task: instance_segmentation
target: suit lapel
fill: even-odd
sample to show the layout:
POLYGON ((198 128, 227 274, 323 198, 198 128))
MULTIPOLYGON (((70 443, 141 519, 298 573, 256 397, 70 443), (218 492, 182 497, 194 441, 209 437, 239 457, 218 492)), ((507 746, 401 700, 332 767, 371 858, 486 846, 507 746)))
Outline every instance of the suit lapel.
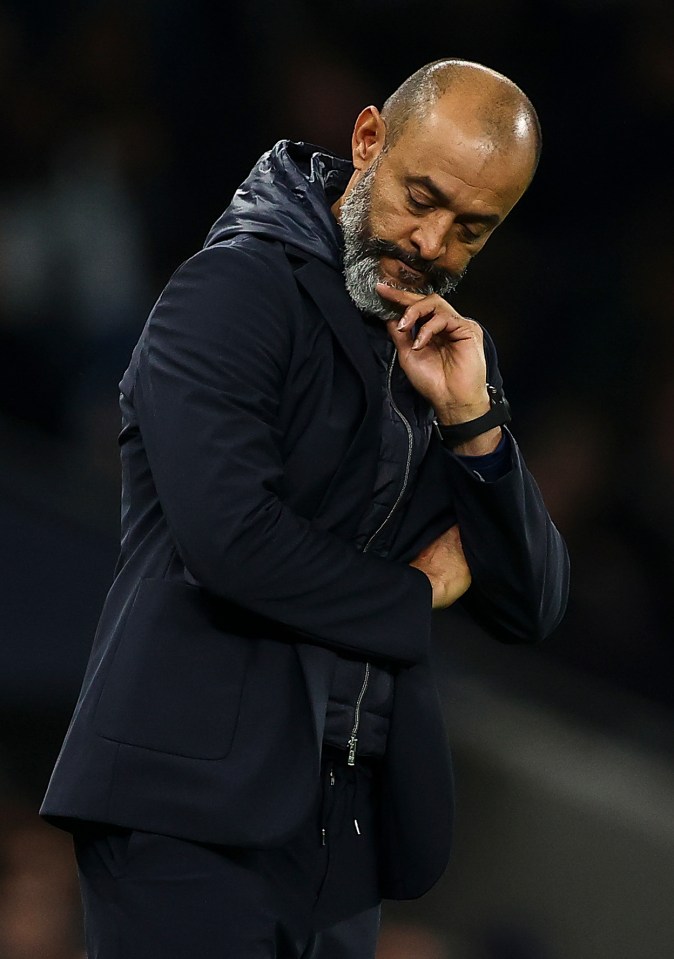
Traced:
POLYGON ((331 267, 317 259, 311 259, 295 272, 298 281, 309 294, 319 308, 340 346, 359 374, 365 390, 368 410, 379 409, 379 378, 375 360, 365 331, 363 318, 349 297, 345 289, 343 276, 331 267))
POLYGON ((363 318, 348 296, 342 275, 335 269, 316 259, 307 261, 295 271, 297 281, 309 295, 330 327, 342 352, 358 374, 365 395, 365 412, 341 463, 328 487, 314 519, 322 527, 334 529, 339 527, 352 528, 360 517, 360 504, 364 507, 373 490, 381 430, 381 377, 364 326, 363 318))

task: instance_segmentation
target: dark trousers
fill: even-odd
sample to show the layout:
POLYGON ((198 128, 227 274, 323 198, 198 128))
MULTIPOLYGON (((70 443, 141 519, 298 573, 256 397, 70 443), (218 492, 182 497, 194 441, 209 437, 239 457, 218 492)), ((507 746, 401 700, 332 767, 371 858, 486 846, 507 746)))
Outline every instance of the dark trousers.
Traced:
POLYGON ((258 850, 224 847, 98 824, 85 826, 74 836, 83 902, 88 959, 147 959, 148 955, 169 959, 222 959, 373 959, 379 923, 379 901, 377 871, 377 833, 378 788, 375 764, 366 762, 347 768, 345 753, 330 751, 324 756, 322 803, 294 840, 278 848, 258 850))

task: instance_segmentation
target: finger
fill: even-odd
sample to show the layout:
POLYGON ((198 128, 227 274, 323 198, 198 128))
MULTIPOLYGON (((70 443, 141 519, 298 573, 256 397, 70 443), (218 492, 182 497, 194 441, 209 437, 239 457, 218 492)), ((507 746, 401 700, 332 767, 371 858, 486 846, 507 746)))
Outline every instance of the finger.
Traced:
POLYGON ((450 328, 446 317, 442 316, 433 316, 421 327, 412 345, 412 350, 418 350, 422 349, 428 345, 436 334, 447 332, 451 335, 452 331, 450 328))
POLYGON ((413 326, 424 317, 433 314, 441 315, 445 320, 449 330, 455 329, 466 322, 465 318, 454 309, 450 304, 437 294, 432 294, 407 306, 404 313, 399 322, 399 328, 405 329, 413 326))
POLYGON ((381 281, 376 284, 377 293, 383 298, 401 305, 409 305, 425 298, 424 294, 421 294, 406 290, 402 290, 395 288, 384 282, 381 281))
POLYGON ((429 345, 434 338, 440 334, 445 334, 452 343, 464 339, 473 337, 472 331, 467 331, 465 325, 458 325, 454 328, 446 316, 434 316, 421 326, 416 337, 413 342, 412 347, 415 350, 419 350, 429 345))
POLYGON ((410 291, 398 289, 390 286, 385 282, 380 281, 376 285, 377 292, 384 298, 406 307, 398 325, 401 330, 411 327, 422 318, 432 313, 436 310, 440 310, 448 316, 455 317, 455 326, 466 320, 449 303, 437 294, 421 294, 410 291))
POLYGON ((424 323, 419 329, 418 334, 413 343, 413 349, 418 350, 428 345, 433 338, 441 334, 445 344, 466 341, 473 341, 479 350, 483 352, 483 332, 479 324, 474 321, 461 317, 461 322, 454 325, 453 318, 442 315, 433 317, 424 323))
MULTIPOLYGON (((395 320, 388 321, 387 326, 389 334, 398 350, 403 354, 408 350, 418 351, 427 346, 436 334, 447 333, 447 323, 445 317, 431 317, 420 329, 416 336, 413 328, 401 330, 395 320)), ((449 335, 454 339, 454 334, 449 335)))
POLYGON ((417 351, 427 347, 434 337, 444 333, 452 342, 475 338, 475 332, 472 321, 466 321, 454 327, 446 315, 433 315, 418 329, 416 337, 413 326, 401 329, 401 324, 393 319, 387 322, 388 332, 398 349, 412 349, 417 351))
POLYGON ((389 335, 394 344, 399 351, 411 348, 414 339, 413 330, 399 330, 398 321, 394 319, 387 322, 386 324, 389 335))

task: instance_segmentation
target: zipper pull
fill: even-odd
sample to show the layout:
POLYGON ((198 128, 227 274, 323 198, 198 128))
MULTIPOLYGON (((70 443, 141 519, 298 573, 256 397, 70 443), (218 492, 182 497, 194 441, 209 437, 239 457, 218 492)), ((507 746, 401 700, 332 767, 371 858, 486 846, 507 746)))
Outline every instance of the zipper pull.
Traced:
POLYGON ((329 775, 330 779, 330 786, 333 787, 335 786, 335 778, 333 769, 331 766, 329 775))
POLYGON ((347 765, 351 767, 355 765, 356 753, 356 749, 358 740, 357 737, 352 735, 348 743, 349 748, 348 753, 347 765))

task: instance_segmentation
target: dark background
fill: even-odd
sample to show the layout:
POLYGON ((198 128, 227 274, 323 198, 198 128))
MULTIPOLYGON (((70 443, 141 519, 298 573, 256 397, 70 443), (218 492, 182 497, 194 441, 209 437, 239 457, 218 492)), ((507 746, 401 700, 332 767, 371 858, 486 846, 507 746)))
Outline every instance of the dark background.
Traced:
MULTIPOLYGON (((34 812, 66 726, 116 556, 118 523, 117 384, 151 305, 177 264, 201 246, 206 232, 259 155, 281 137, 309 140, 348 156, 353 122, 363 105, 378 104, 421 64, 449 55, 477 60, 510 76, 529 94, 539 112, 544 134, 543 160, 530 191, 473 266, 453 302, 489 327, 497 343, 518 439, 571 550, 574 584, 567 618, 552 639, 533 650, 502 650, 470 627, 437 622, 439 661, 459 771, 460 835, 478 835, 490 822, 495 835, 516 835, 516 816, 489 820, 513 787, 513 738, 496 747, 495 730, 511 719, 532 750, 524 796, 545 783, 552 811, 540 834, 543 847, 560 833, 553 812, 571 783, 580 790, 605 762, 596 795, 616 795, 615 770, 630 771, 643 785, 652 776, 674 798, 669 757, 674 740, 674 448, 674 266, 671 126, 674 110, 674 7, 666 0, 497 0, 415 3, 404 0, 352 0, 328 6, 291 0, 249 2, 3 0, 0 4, 0 398, 0 862, 0 955, 5 959, 70 959, 79 947, 69 855, 58 834, 35 825, 34 812), (562 786, 544 773, 552 750, 566 775, 562 786), (479 805, 488 784, 494 806, 479 805), (552 739, 540 731, 554 721, 552 739)), ((548 855, 475 841, 428 905, 390 916, 390 925, 419 923, 417 945, 383 944, 386 956, 518 959, 563 956, 668 956, 653 939, 658 915, 639 914, 632 888, 619 892, 616 876, 634 872, 634 859, 613 838, 592 861, 551 865, 548 855), (524 876, 551 877, 582 889, 578 903, 552 895, 538 907, 524 876), (628 910, 640 948, 613 943, 628 910), (470 870, 486 891, 469 904, 458 888, 470 870), (498 855, 505 857, 510 893, 488 881, 498 855), (579 912, 601 888, 583 937, 572 939, 579 912)), ((644 794, 622 805, 620 841, 643 828, 644 794)), ((568 807, 569 836, 580 836, 589 825, 588 798, 568 807)), ((639 848, 674 849, 666 823, 639 848)), ((646 852, 637 883, 664 888, 646 852)))

